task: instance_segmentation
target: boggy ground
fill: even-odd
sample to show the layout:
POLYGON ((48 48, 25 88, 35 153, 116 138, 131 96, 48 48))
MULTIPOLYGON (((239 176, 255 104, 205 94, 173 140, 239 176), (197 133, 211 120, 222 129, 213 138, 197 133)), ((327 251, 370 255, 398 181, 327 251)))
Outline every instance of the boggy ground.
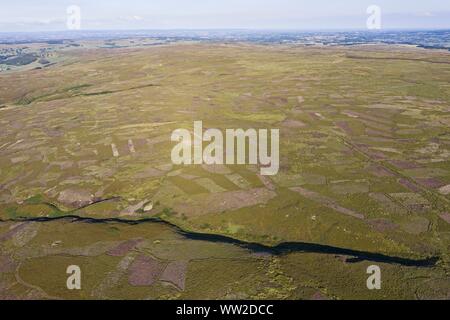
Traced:
MULTIPOLYGON (((230 285, 230 294, 266 298, 307 298, 318 291, 331 298, 448 298, 449 280, 448 274, 450 217, 450 131, 450 55, 445 51, 388 46, 332 47, 261 46, 245 44, 178 44, 146 48, 61 51, 61 62, 44 69, 0 74, 0 125, 0 215, 5 235, 29 218, 71 215, 89 217, 134 220, 158 217, 192 231, 226 235, 236 239, 270 245, 286 242, 306 242, 412 259, 440 257, 435 268, 387 267, 386 291, 372 293, 365 286, 367 262, 350 264, 331 255, 296 253, 261 260, 289 272, 289 276, 275 278, 283 283, 283 293, 263 292, 246 281, 247 290, 231 285, 237 276, 221 272, 234 269, 205 260, 197 272, 217 270, 230 285), (257 166, 172 166, 170 134, 176 128, 191 129, 195 120, 202 120, 205 128, 280 128, 280 173, 273 177, 260 176, 257 166), (315 290, 302 290, 305 281, 315 290)), ((87 235, 85 224, 54 222, 42 223, 28 222, 25 235, 25 239, 11 245, 12 237, 0 235, 9 273, 2 272, 2 292, 19 297, 33 297, 37 294, 59 297, 74 294, 59 290, 60 278, 36 283, 32 274, 49 264, 62 267, 61 257, 83 259, 82 249, 68 257, 63 253, 33 256, 34 249, 19 257, 22 247, 51 245, 58 240, 56 228, 72 227, 70 245, 89 240, 92 247, 103 241, 100 234, 111 226, 94 225, 98 229, 87 235), (51 239, 39 243, 40 228, 55 229, 51 239)), ((144 297, 162 297, 166 292, 156 290, 162 280, 176 273, 168 296, 185 297, 224 298, 228 295, 209 282, 194 280, 181 286, 180 273, 189 274, 188 258, 173 260, 146 254, 122 261, 102 248, 94 259, 87 259, 92 269, 120 280, 131 271, 127 286, 142 288, 144 297)), ((132 297, 113 285, 94 283, 83 297, 132 297)), ((269 282, 264 263, 259 276, 260 259, 244 262, 231 259, 246 277, 258 277, 269 282)), ((126 226, 130 239, 139 238, 138 226, 126 226)), ((125 237, 122 227, 117 227, 116 240, 125 237)), ((179 241, 185 246, 193 244, 184 239, 179 241)))
POLYGON ((72 217, 54 220, 13 223, 0 223, 0 299, 313 299, 448 299, 448 279, 444 268, 438 265, 412 266, 405 262, 378 262, 358 259, 348 254, 328 254, 317 252, 286 252, 258 249, 225 242, 194 239, 173 226, 150 221, 133 224, 121 221, 84 220, 72 217), (367 267, 375 263, 382 269, 382 290, 368 290, 366 286, 367 267), (81 270, 81 290, 68 290, 66 284, 68 276, 67 266, 78 265, 81 270))

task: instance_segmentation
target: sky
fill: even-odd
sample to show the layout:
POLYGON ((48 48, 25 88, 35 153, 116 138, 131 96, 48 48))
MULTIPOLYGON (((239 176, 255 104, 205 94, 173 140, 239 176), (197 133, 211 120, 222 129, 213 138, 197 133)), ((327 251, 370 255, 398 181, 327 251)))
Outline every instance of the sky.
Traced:
POLYGON ((81 11, 81 29, 86 30, 181 29, 285 29, 308 30, 365 29, 368 16, 366 10, 371 5, 378 5, 381 9, 382 29, 450 29, 450 0, 301 0, 94 0, 0 0, 0 32, 60 31, 67 30, 67 6, 78 5, 81 11))

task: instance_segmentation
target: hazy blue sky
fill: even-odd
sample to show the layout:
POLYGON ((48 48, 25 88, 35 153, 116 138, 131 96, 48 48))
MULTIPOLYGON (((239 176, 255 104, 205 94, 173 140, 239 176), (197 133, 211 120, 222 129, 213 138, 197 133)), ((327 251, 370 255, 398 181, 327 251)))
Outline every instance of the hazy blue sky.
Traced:
POLYGON ((82 16, 82 29, 184 29, 223 28, 288 29, 328 29, 365 28, 367 16, 366 10, 369 5, 375 4, 381 7, 383 28, 450 28, 450 0, 297 0, 94 0, 0 0, 0 32, 25 31, 64 30, 67 18, 66 9, 69 5, 80 5, 82 16))

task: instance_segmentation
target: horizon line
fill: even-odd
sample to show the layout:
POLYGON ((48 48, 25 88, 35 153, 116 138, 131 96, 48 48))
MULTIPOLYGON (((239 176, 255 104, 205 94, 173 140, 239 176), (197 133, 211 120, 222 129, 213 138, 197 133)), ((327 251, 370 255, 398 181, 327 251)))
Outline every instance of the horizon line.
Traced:
POLYGON ((10 34, 15 33, 22 34, 55 33, 71 33, 94 32, 150 32, 173 31, 190 31, 194 32, 203 31, 253 31, 276 32, 281 32, 285 31, 294 32, 346 32, 350 31, 359 32, 381 33, 385 31, 450 31, 450 25, 449 27, 427 28, 415 28, 411 27, 401 28, 402 27, 396 28, 394 27, 372 30, 365 28, 310 28, 312 29, 304 28, 173 28, 141 29, 87 29, 69 30, 69 29, 26 31, 0 31, 0 34, 10 34))

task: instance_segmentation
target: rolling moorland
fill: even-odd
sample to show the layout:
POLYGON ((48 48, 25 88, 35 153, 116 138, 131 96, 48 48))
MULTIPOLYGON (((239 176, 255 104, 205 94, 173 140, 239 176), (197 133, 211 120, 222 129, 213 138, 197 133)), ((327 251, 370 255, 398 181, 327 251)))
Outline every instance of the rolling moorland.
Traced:
MULTIPOLYGON (((27 65, 0 72, 0 299, 112 299, 450 299, 450 52, 443 50, 430 50, 401 45, 309 46, 242 43, 178 43, 124 48, 93 45, 55 50, 45 56, 50 66, 27 65), (178 128, 190 129, 196 120, 202 120, 205 128, 280 129, 280 172, 274 176, 261 176, 257 165, 206 165, 174 166, 171 161, 171 132, 178 128), (66 267, 78 264, 82 270, 82 291, 66 289, 66 267), (366 268, 374 263, 382 268, 382 290, 368 290, 366 268)), ((27 45, 40 51, 42 44, 27 45)))

